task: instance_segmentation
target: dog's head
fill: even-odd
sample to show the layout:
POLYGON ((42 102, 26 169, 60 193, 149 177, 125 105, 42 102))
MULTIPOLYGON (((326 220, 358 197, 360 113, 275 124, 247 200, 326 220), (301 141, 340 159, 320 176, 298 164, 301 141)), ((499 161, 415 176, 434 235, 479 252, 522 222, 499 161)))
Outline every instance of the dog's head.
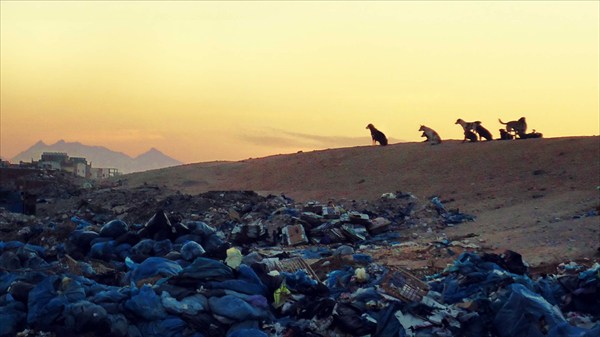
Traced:
POLYGON ((368 124, 366 127, 366 129, 373 129, 374 128, 373 124, 368 124))
POLYGON ((457 124, 462 124, 464 121, 463 120, 459 118, 460 119, 456 119, 458 120, 454 123, 457 124))
POLYGON ((418 131, 425 131, 425 126, 423 125, 421 125, 418 131))
POLYGON ((518 121, 522 123, 525 123, 526 122, 526 118, 525 117, 521 117, 518 121))

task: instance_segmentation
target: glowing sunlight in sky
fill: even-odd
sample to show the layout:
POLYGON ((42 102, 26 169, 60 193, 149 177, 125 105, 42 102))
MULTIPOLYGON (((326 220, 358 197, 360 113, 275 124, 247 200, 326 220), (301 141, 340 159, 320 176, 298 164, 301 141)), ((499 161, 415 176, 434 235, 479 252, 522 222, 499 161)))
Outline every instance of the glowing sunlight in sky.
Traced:
POLYGON ((307 150, 372 144, 366 124, 370 123, 386 133, 391 142, 422 141, 418 129, 422 123, 438 131, 442 139, 463 139, 462 130, 455 119, 478 120, 498 138, 499 118, 507 122, 526 115, 529 127, 549 137, 598 135, 600 126, 599 99, 599 2, 516 1, 510 2, 144 2, 89 1, 73 2, 1 2, 1 75, 0 156, 9 159, 37 142, 75 141, 136 155, 154 147, 183 162, 239 159, 307 150))

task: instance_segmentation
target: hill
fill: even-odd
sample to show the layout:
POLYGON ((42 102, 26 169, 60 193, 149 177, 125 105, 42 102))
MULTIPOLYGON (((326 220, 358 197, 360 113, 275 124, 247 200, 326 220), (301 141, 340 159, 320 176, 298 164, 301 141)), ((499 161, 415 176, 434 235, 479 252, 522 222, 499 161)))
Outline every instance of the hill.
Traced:
POLYGON ((10 160, 14 163, 21 161, 28 162, 32 160, 39 160, 43 152, 65 152, 72 157, 84 157, 91 163, 93 167, 106 167, 117 168, 120 172, 127 173, 144 171, 174 166, 181 165, 181 162, 172 158, 153 148, 137 157, 133 158, 121 152, 113 151, 105 147, 85 145, 78 142, 67 142, 61 140, 53 144, 49 145, 39 141, 28 149, 20 153, 10 160))
POLYGON ((451 140, 435 146, 424 143, 402 143, 385 146, 365 146, 324 150, 231 162, 213 162, 192 164, 128 175, 122 178, 128 187, 138 186, 145 183, 162 185, 191 194, 214 190, 254 190, 264 194, 284 194, 298 201, 340 199, 372 200, 387 192, 402 191, 423 199, 436 195, 442 198, 449 208, 458 208, 477 217, 477 221, 447 229, 444 234, 458 236, 476 232, 480 240, 499 250, 510 249, 522 252, 527 259, 534 264, 547 260, 563 261, 567 259, 593 256, 600 243, 600 224, 598 216, 584 216, 596 212, 600 204, 598 187, 600 183, 600 136, 467 143, 451 140))

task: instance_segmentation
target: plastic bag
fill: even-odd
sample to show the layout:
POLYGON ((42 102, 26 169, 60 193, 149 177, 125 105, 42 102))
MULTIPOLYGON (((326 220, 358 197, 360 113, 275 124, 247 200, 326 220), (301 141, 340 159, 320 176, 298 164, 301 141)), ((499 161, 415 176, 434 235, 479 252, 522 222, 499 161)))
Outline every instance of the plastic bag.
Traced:
POLYGON ((132 312, 138 316, 150 321, 160 319, 166 318, 167 314, 161 302, 161 300, 149 286, 145 285, 140 289, 138 294, 133 296, 125 302, 125 308, 132 312))
MULTIPOLYGON (((170 316, 165 319, 161 320, 146 322, 139 323, 138 326, 140 332, 143 337, 178 337, 183 336, 183 333, 187 326, 188 325, 184 321, 177 317, 170 316)), ((194 335, 197 336, 202 336, 200 335, 194 335)))
POLYGON ((240 298, 232 295, 226 295, 222 297, 212 297, 208 300, 211 311, 215 314, 238 321, 238 322, 250 319, 257 319, 264 315, 259 310, 240 298))
POLYGON ((85 299, 86 294, 84 289, 78 281, 67 278, 61 278, 57 276, 49 276, 43 280, 30 291, 29 295, 28 304, 27 323, 31 326, 37 329, 45 330, 49 329, 54 322, 62 313, 64 307, 69 304, 85 299), (61 294, 57 293, 60 288, 61 294))
POLYGON ((225 280, 233 278, 233 274, 232 269, 220 262, 212 259, 201 257, 197 257, 191 264, 184 268, 180 275, 201 280, 214 280, 218 281, 225 280))
POLYGON ((106 310, 102 307, 88 301, 80 301, 65 306, 63 315, 65 318, 64 325, 68 330, 80 333, 93 332, 97 334, 102 334, 110 331, 110 322, 106 310))
POLYGON ((16 301, 9 295, 5 301, 0 302, 0 337, 8 337, 15 336, 20 329, 25 321, 27 315, 26 312, 27 309, 23 303, 16 301))
POLYGON ((174 276, 181 272, 183 269, 179 264, 173 261, 160 257, 149 257, 140 264, 133 266, 133 270, 131 276, 132 281, 136 283, 141 280, 159 275, 165 277, 174 276))
POLYGON ((530 291, 524 286, 520 284, 512 284, 508 287, 511 291, 509 297, 497 313, 493 323, 494 323, 500 337, 525 337, 544 336, 545 334, 541 329, 540 322, 542 319, 547 324, 549 329, 566 322, 562 314, 557 307, 552 306, 541 296, 530 291))
POLYGON ((226 280, 219 282, 211 282, 211 287, 218 289, 227 289, 246 294, 255 295, 259 294, 262 295, 266 295, 267 289, 265 285, 261 281, 256 274, 251 268, 246 265, 240 265, 239 270, 239 275, 237 279, 226 280))
POLYGON ((208 301, 204 295, 198 294, 183 298, 181 301, 178 301, 170 295, 167 291, 163 291, 161 295, 161 301, 166 310, 170 313, 175 314, 179 314, 196 315, 198 312, 203 311, 208 307, 208 301))
POLYGON ((121 220, 111 220, 102 226, 99 235, 103 237, 109 237, 114 239, 125 233, 129 230, 129 226, 125 222, 121 220))
POLYGON ((164 256, 169 253, 172 249, 172 244, 170 240, 168 239, 164 239, 166 240, 156 241, 153 246, 153 252, 155 256, 164 256))
POLYGON ((199 244, 196 242, 192 241, 188 241, 181 247, 180 252, 182 257, 186 260, 191 261, 198 257, 202 256, 205 252, 204 248, 199 244))

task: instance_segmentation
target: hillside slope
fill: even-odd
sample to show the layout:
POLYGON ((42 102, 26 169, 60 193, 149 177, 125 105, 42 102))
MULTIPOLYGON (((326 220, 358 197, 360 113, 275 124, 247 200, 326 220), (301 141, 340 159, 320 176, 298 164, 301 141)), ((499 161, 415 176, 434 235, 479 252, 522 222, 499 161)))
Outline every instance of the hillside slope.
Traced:
POLYGON ((245 189, 261 191, 265 193, 283 193, 298 200, 337 198, 368 199, 379 197, 382 193, 399 190, 423 196, 438 194, 460 200, 480 202, 482 198, 490 198, 492 193, 509 199, 520 200, 534 195, 545 188, 545 193, 551 193, 584 190, 593 191, 599 183, 600 157, 600 137, 574 137, 562 138, 483 142, 474 144, 449 141, 437 146, 432 146, 422 143, 407 143, 393 144, 386 147, 368 146, 334 149, 267 157, 236 162, 216 162, 192 164, 128 175, 125 179, 133 186, 146 182, 164 185, 192 194, 210 190, 245 189))
POLYGON ((600 221, 598 216, 581 216, 597 209, 599 204, 600 168, 600 137, 595 136, 470 143, 448 141, 434 147, 424 143, 399 143, 384 147, 368 146, 334 149, 267 157, 236 162, 216 162, 192 164, 124 176, 125 183, 131 187, 146 183, 162 185, 191 194, 212 190, 253 190, 263 193, 284 194, 298 201, 340 199, 372 199, 380 197, 382 193, 398 191, 409 192, 421 199, 439 195, 449 208, 458 208, 477 217, 477 222, 447 229, 446 235, 461 235, 473 232, 479 234, 481 240, 500 250, 507 248, 524 251, 530 261, 539 262, 551 256, 557 260, 567 257, 592 256, 600 244, 600 221))

